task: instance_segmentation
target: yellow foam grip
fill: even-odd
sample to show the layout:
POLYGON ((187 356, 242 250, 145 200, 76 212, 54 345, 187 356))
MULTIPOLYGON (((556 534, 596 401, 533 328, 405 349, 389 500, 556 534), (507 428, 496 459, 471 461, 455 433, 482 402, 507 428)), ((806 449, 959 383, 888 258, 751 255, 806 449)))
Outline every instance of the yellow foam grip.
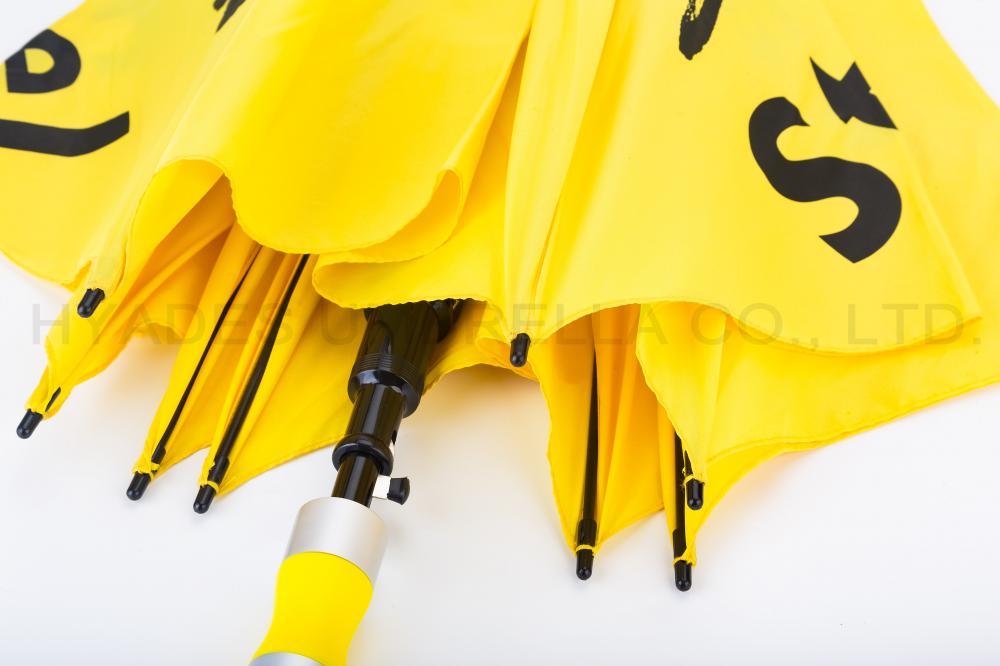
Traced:
POLYGON ((266 654, 286 652, 308 657, 326 666, 345 666, 351 640, 369 605, 372 594, 372 584, 364 572, 351 562, 331 554, 309 552, 294 555, 286 559, 279 570, 274 613, 269 631, 254 657, 266 654))

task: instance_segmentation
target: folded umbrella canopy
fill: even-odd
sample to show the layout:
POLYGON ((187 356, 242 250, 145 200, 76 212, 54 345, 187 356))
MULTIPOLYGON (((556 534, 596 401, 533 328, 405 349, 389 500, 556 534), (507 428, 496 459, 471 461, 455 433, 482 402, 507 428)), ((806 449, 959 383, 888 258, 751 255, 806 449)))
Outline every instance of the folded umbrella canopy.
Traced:
POLYGON ((0 181, 9 185, 2 202, 0 248, 18 264, 49 280, 86 287, 80 314, 87 315, 129 275, 139 271, 170 228, 224 173, 233 184, 239 223, 257 240, 279 250, 299 253, 344 252, 366 247, 372 256, 406 257, 437 244, 453 227, 500 91, 527 28, 532 3, 528 0, 492 5, 466 0, 330 3, 314 0, 244 3, 158 1, 139 5, 121 0, 92 0, 29 43, 6 62, 6 86, 0 92, 0 181), (61 197, 48 196, 57 185, 61 197))
MULTIPOLYGON (((688 3, 620 0, 602 13, 603 3, 564 3, 557 30, 535 30, 553 11, 538 10, 520 75, 509 80, 508 94, 518 94, 511 132, 503 216, 468 244, 478 249, 458 256, 447 273, 398 281, 396 267, 353 267, 322 257, 316 276, 318 290, 336 302, 358 305, 460 293, 494 305, 504 336, 543 339, 566 322, 603 306, 668 301, 703 302, 738 316, 748 328, 771 331, 775 309, 782 315, 781 340, 825 352, 853 352, 848 323, 858 335, 878 338, 880 350, 914 343, 955 328, 952 320, 931 331, 905 320, 898 335, 896 318, 882 308, 882 303, 943 303, 959 312, 959 323, 978 317, 979 307, 943 230, 919 169, 901 137, 908 129, 891 127, 884 108, 855 72, 858 59, 819 0, 721 4, 715 27, 703 50, 691 59, 664 34, 685 17, 688 3)), ((428 265, 447 250, 441 248, 422 260, 428 265)))

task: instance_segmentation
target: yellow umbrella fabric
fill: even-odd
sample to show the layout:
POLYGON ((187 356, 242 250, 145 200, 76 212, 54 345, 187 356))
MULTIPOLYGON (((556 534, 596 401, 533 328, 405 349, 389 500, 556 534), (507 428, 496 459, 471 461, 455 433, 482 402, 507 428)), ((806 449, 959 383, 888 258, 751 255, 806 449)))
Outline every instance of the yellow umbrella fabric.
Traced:
MULTIPOLYGON (((494 351, 520 330, 510 324, 517 307, 532 308, 540 332, 532 356, 560 337, 544 331, 576 329, 579 314, 625 302, 644 304, 634 316, 636 354, 661 407, 634 415, 636 425, 658 442, 660 490, 636 494, 634 517, 666 505, 671 528, 677 529, 677 459, 673 421, 683 436, 683 478, 710 481, 706 511, 686 510, 678 561, 695 562, 694 535, 729 486, 761 460, 784 450, 815 446, 995 379, 997 363, 967 344, 965 364, 949 363, 958 333, 972 341, 987 323, 978 321, 980 312, 993 312, 987 292, 992 282, 981 220, 996 219, 995 109, 941 39, 920 4, 893 0, 874 8, 862 3, 722 3, 711 38, 691 58, 655 38, 682 3, 616 2, 593 89, 547 241, 537 294, 509 301, 506 253, 518 249, 509 234, 516 135, 531 66, 532 42, 513 71, 458 227, 440 248, 410 261, 377 265, 340 264, 322 257, 315 277, 318 289, 333 300, 352 307, 454 296, 474 298, 490 304, 479 344, 494 351), (837 239, 837 231, 862 223, 867 194, 850 189, 804 201, 780 174, 818 159, 822 168, 866 173, 860 179, 891 180, 901 200, 892 236, 864 258, 837 239), (788 105, 774 100, 787 99, 810 126, 790 125, 772 139, 779 155, 755 155, 752 123, 788 105), (924 67, 913 70, 904 59, 919 50, 924 67), (883 25, 894 25, 892 49, 879 34, 883 25), (915 305, 920 316, 901 316, 915 305), (942 129, 940 117, 957 119, 942 129)), ((561 374, 545 375, 547 356, 528 362, 551 402, 554 488, 570 546, 578 516, 590 360, 583 349, 561 374), (562 411, 576 418, 565 440, 554 424, 562 411)), ((633 517, 604 507, 600 539, 605 540, 633 517)))
POLYGON ((177 336, 183 336, 193 315, 187 304, 196 302, 221 247, 222 236, 232 220, 228 183, 223 180, 218 182, 159 245, 140 271, 111 294, 108 304, 94 318, 84 319, 77 316, 75 305, 65 307, 46 338, 47 368, 27 403, 29 427, 18 430, 21 436, 29 436, 40 418, 56 414, 75 386, 99 373, 114 360, 134 334, 160 327, 177 336))
MULTIPOLYGON (((665 509, 668 529, 677 531, 675 560, 694 564, 694 539, 697 513, 689 510, 681 497, 678 504, 678 480, 676 470, 675 432, 667 414, 648 385, 635 345, 643 329, 641 306, 632 305, 606 309, 572 322, 533 348, 525 367, 513 370, 538 381, 549 410, 550 426, 548 453, 554 496, 564 537, 571 551, 580 549, 577 532, 584 500, 590 406, 594 359, 596 354, 598 448, 595 516, 598 528, 593 550, 597 553, 610 538, 641 519, 665 509), (688 526, 678 521, 678 507, 688 526)), ((481 361, 505 366, 506 342, 498 332, 488 308, 484 308, 488 318, 481 318, 475 334, 481 361)))
MULTIPOLYGON (((175 364, 168 389, 154 420, 135 472, 146 480, 134 482, 129 494, 135 499, 142 495, 151 476, 205 446, 211 446, 200 484, 218 491, 231 464, 238 459, 247 434, 251 433, 278 378, 282 376, 319 304, 318 296, 300 276, 309 264, 308 257, 282 254, 256 244, 236 225, 230 231, 197 309, 198 326, 191 328, 175 364), (248 400, 243 398, 266 347, 265 371, 248 400), (218 478, 209 479, 209 472, 215 466, 218 478), (274 327, 274 340, 267 341, 274 327)), ((312 361, 319 366, 328 353, 318 353, 312 361)), ((299 388, 306 392, 311 386, 304 382, 299 388)), ((279 438, 274 444, 280 448, 285 442, 279 438)))
MULTIPOLYGON (((676 420, 696 463, 696 474, 708 483, 707 507, 710 511, 734 482, 760 462, 785 451, 813 448, 1000 379, 1000 343, 994 314, 1000 311, 1000 289, 990 249, 1000 237, 1000 194, 994 184, 1000 180, 1000 112, 948 48, 922 7, 902 2, 876 3, 830 3, 830 14, 868 63, 868 75, 887 105, 897 109, 898 126, 907 128, 906 146, 924 177, 957 255, 986 316, 922 345, 889 352, 842 355, 815 354, 783 344, 765 336, 749 336, 739 323, 717 311, 692 305, 661 304, 650 306, 644 316, 651 322, 638 345, 648 381, 676 420), (876 25, 896 25, 888 37, 876 25)), ((916 302, 888 303, 886 308, 931 330, 934 320, 957 321, 956 313, 945 304, 916 302)), ((856 344, 864 352, 876 347, 878 342, 859 335, 856 344)), ((702 512, 691 527, 695 532, 708 513, 702 512)))
MULTIPOLYGON (((262 282, 273 273, 274 255, 260 257, 262 249, 236 226, 227 231, 225 242, 193 312, 197 326, 192 326, 179 350, 165 395, 151 425, 150 432, 136 468, 137 473, 151 476, 207 444, 214 430, 213 426, 226 396, 225 371, 237 363, 243 351, 239 343, 246 340, 260 308, 262 282), (215 367, 223 368, 222 378, 212 382, 215 367), (200 409, 184 409, 190 404, 200 403, 200 409), (214 389, 221 382, 221 388, 202 393, 207 386, 214 389)), ((225 216, 224 208, 216 212, 225 216)))
POLYGON ((639 313, 637 305, 605 310, 572 323, 534 349, 528 362, 539 383, 550 411, 549 461, 552 469, 553 488, 567 543, 574 549, 584 478, 588 422, 585 417, 591 394, 592 358, 597 357, 598 417, 597 550, 610 537, 638 520, 654 513, 663 507, 658 440, 657 403, 654 395, 647 387, 635 355, 634 325, 639 313))
MULTIPOLYGON (((199 486, 212 488, 211 498, 230 492, 253 477, 306 453, 335 444, 343 435, 352 407, 346 385, 365 326, 364 314, 322 301, 305 281, 298 287, 289 306, 262 382, 232 447, 225 453, 226 471, 220 481, 213 480, 212 471, 222 459, 217 454, 231 422, 265 328, 271 323, 269 302, 275 291, 256 289, 277 272, 283 275, 274 284, 288 285, 288 265, 295 256, 273 256, 270 270, 255 268, 268 260, 257 254, 243 253, 250 266, 220 260, 217 277, 233 274, 230 269, 244 266, 245 273, 237 275, 238 290, 230 279, 225 287, 209 286, 198 313, 226 310, 224 299, 236 295, 216 336, 204 331, 183 344, 166 393, 155 418, 135 471, 145 481, 133 484, 129 497, 140 498, 151 479, 202 448, 209 448, 199 479, 199 486), (256 281, 253 272, 265 273, 264 279, 256 281), (253 294, 272 291, 255 301, 253 294)), ((483 363, 498 365, 503 361, 475 344, 485 308, 472 303, 463 312, 458 326, 437 350, 426 384, 426 391, 448 372, 483 363)), ((226 250, 236 250, 232 242, 226 250)))
POLYGON ((0 246, 14 261, 42 277, 112 293, 125 274, 141 269, 151 251, 181 216, 162 213, 165 205, 185 211, 224 173, 232 183, 239 221, 253 238, 278 250, 293 252, 346 252, 363 248, 380 257, 409 256, 439 243, 454 226, 500 91, 525 34, 533 5, 527 0, 496 4, 457 0, 330 3, 318 0, 226 4, 160 0, 140 5, 122 0, 92 0, 37 38, 6 66, 6 87, 0 94, 5 116, 0 125, 0 182, 19 184, 2 198, 0 246), (409 231, 398 244, 391 241, 405 226, 409 231), (62 196, 47 196, 56 183, 62 196))
MULTIPOLYGON (((198 482, 203 491, 200 510, 206 510, 216 494, 224 494, 270 468, 341 439, 351 408, 346 385, 366 323, 362 311, 344 309, 321 299, 305 277, 316 259, 277 252, 256 243, 236 224, 229 229, 191 319, 166 390, 135 468, 128 496, 139 500, 154 477, 200 449, 209 448, 198 482), (243 399, 275 321, 278 325, 263 373, 250 401, 243 399), (206 501, 204 488, 212 489, 206 501)), ((470 304, 452 335, 438 349, 426 386, 430 387, 444 374, 470 365, 501 362, 475 345, 485 310, 481 304, 470 304)), ((223 219, 232 214, 228 200, 214 199, 214 216, 223 219)))
MULTIPOLYGON (((231 458, 231 465, 218 493, 225 494, 254 477, 278 465, 315 450, 337 443, 343 436, 352 407, 347 390, 347 383, 365 327, 363 312, 344 309, 317 298, 316 305, 307 321, 296 322, 293 307, 289 308, 288 330, 281 333, 278 345, 288 347, 291 338, 295 337, 294 348, 285 350, 283 359, 268 371, 255 403, 255 418, 247 423, 231 458), (303 328, 301 334, 294 336, 295 326, 303 328)), ((425 385, 426 393, 446 374, 479 364, 502 366, 506 355, 499 355, 485 343, 478 342, 479 332, 484 325, 484 308, 479 304, 470 303, 464 308, 454 330, 436 349, 425 385)), ((206 480, 214 453, 211 449, 203 468, 201 482, 206 480)), ((317 297, 307 283, 301 289, 317 297)))
POLYGON ((917 162, 906 147, 907 125, 898 126, 855 68, 858 58, 820 0, 722 4, 710 41, 692 60, 664 36, 664 25, 675 25, 689 7, 685 1, 618 0, 609 16, 602 2, 574 12, 537 11, 523 61, 508 83, 505 102, 514 106, 504 182, 502 217, 476 231, 455 229, 470 250, 459 254, 446 244, 402 269, 414 279, 397 280, 397 266, 341 266, 338 257, 322 257, 316 276, 317 289, 334 302, 355 306, 423 298, 431 291, 464 295, 493 304, 506 339, 524 332, 537 341, 597 307, 668 301, 702 302, 736 315, 747 328, 773 332, 775 313, 781 314, 780 340, 821 352, 854 353, 851 335, 877 338, 873 351, 917 343, 979 317, 980 308, 950 244, 917 162), (933 330, 885 311, 883 303, 943 303, 959 314, 933 330), (422 270, 449 259, 447 275, 422 276, 422 270), (552 15, 561 20, 557 31, 544 20, 552 15))

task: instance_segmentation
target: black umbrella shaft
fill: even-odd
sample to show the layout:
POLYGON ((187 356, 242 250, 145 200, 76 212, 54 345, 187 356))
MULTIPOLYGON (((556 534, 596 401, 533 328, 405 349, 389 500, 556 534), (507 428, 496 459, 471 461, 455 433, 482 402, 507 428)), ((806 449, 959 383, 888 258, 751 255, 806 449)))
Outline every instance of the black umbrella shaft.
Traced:
POLYGON ((332 493, 333 497, 345 498, 355 502, 370 506, 372 500, 376 482, 379 476, 379 466, 375 460, 364 455, 354 454, 346 457, 341 461, 332 493))
POLYGON ((406 408, 406 402, 402 393, 389 385, 376 383, 362 384, 357 393, 344 442, 357 448, 357 452, 343 457, 339 464, 338 472, 332 495, 349 499, 368 506, 371 502, 375 484, 384 465, 382 459, 387 456, 391 462, 392 452, 387 446, 394 442, 406 408), (382 455, 372 455, 367 447, 373 447, 382 455), (348 442, 351 435, 355 436, 348 442))
POLYGON ((599 447, 599 423, 597 361, 595 355, 592 377, 589 418, 587 450, 586 455, 584 489, 582 509, 582 518, 592 520, 596 519, 596 505, 599 447))
POLYGON ((587 444, 581 515, 577 528, 576 548, 577 558, 577 576, 582 580, 588 580, 592 574, 594 559, 594 551, 597 541, 598 524, 596 520, 596 508, 599 450, 599 415, 597 358, 595 349, 592 375, 587 444))
POLYGON ((393 448, 401 421, 417 409, 424 389, 424 382, 435 346, 449 330, 457 311, 454 301, 435 301, 382 306, 369 312, 367 325, 348 384, 348 393, 354 405, 345 436, 334 449, 333 461, 338 472, 332 495, 349 499, 367 506, 371 504, 375 483, 379 475, 391 475, 394 459, 393 448))

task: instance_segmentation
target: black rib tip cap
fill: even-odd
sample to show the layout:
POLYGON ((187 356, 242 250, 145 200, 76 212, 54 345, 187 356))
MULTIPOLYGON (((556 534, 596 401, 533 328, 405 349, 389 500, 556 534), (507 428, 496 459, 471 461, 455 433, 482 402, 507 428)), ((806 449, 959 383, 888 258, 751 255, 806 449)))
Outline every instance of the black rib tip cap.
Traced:
POLYGON ((679 591, 686 592, 690 590, 692 586, 692 566, 690 562, 680 560, 674 563, 675 581, 675 585, 679 591))
POLYGON ((216 495, 216 490, 211 486, 206 485, 200 487, 193 505, 194 511, 199 514, 203 514, 208 511, 216 495))
POLYGON ((88 318, 92 316, 98 307, 105 298, 105 292, 101 289, 87 289, 80 301, 77 307, 77 312, 80 317, 84 318, 88 318))
POLYGON ((594 558, 593 550, 585 549, 577 551, 577 560, 576 573, 579 580, 585 581, 591 578, 593 572, 594 558))
POLYGON ((151 475, 144 473, 136 472, 133 477, 127 489, 126 494, 130 500, 136 501, 142 498, 151 481, 151 475))
POLYGON ((18 425, 16 431, 17 436, 22 439, 27 439, 32 436, 37 427, 42 420, 42 415, 31 410, 27 410, 24 416, 18 425))
POLYGON ((531 341, 529 336, 524 333, 519 333, 511 343, 510 358, 510 362, 513 367, 522 367, 527 363, 528 353, 531 341))
POLYGON ((695 511, 702 509, 704 505, 704 483, 694 479, 690 479, 686 485, 686 495, 688 508, 695 511))

